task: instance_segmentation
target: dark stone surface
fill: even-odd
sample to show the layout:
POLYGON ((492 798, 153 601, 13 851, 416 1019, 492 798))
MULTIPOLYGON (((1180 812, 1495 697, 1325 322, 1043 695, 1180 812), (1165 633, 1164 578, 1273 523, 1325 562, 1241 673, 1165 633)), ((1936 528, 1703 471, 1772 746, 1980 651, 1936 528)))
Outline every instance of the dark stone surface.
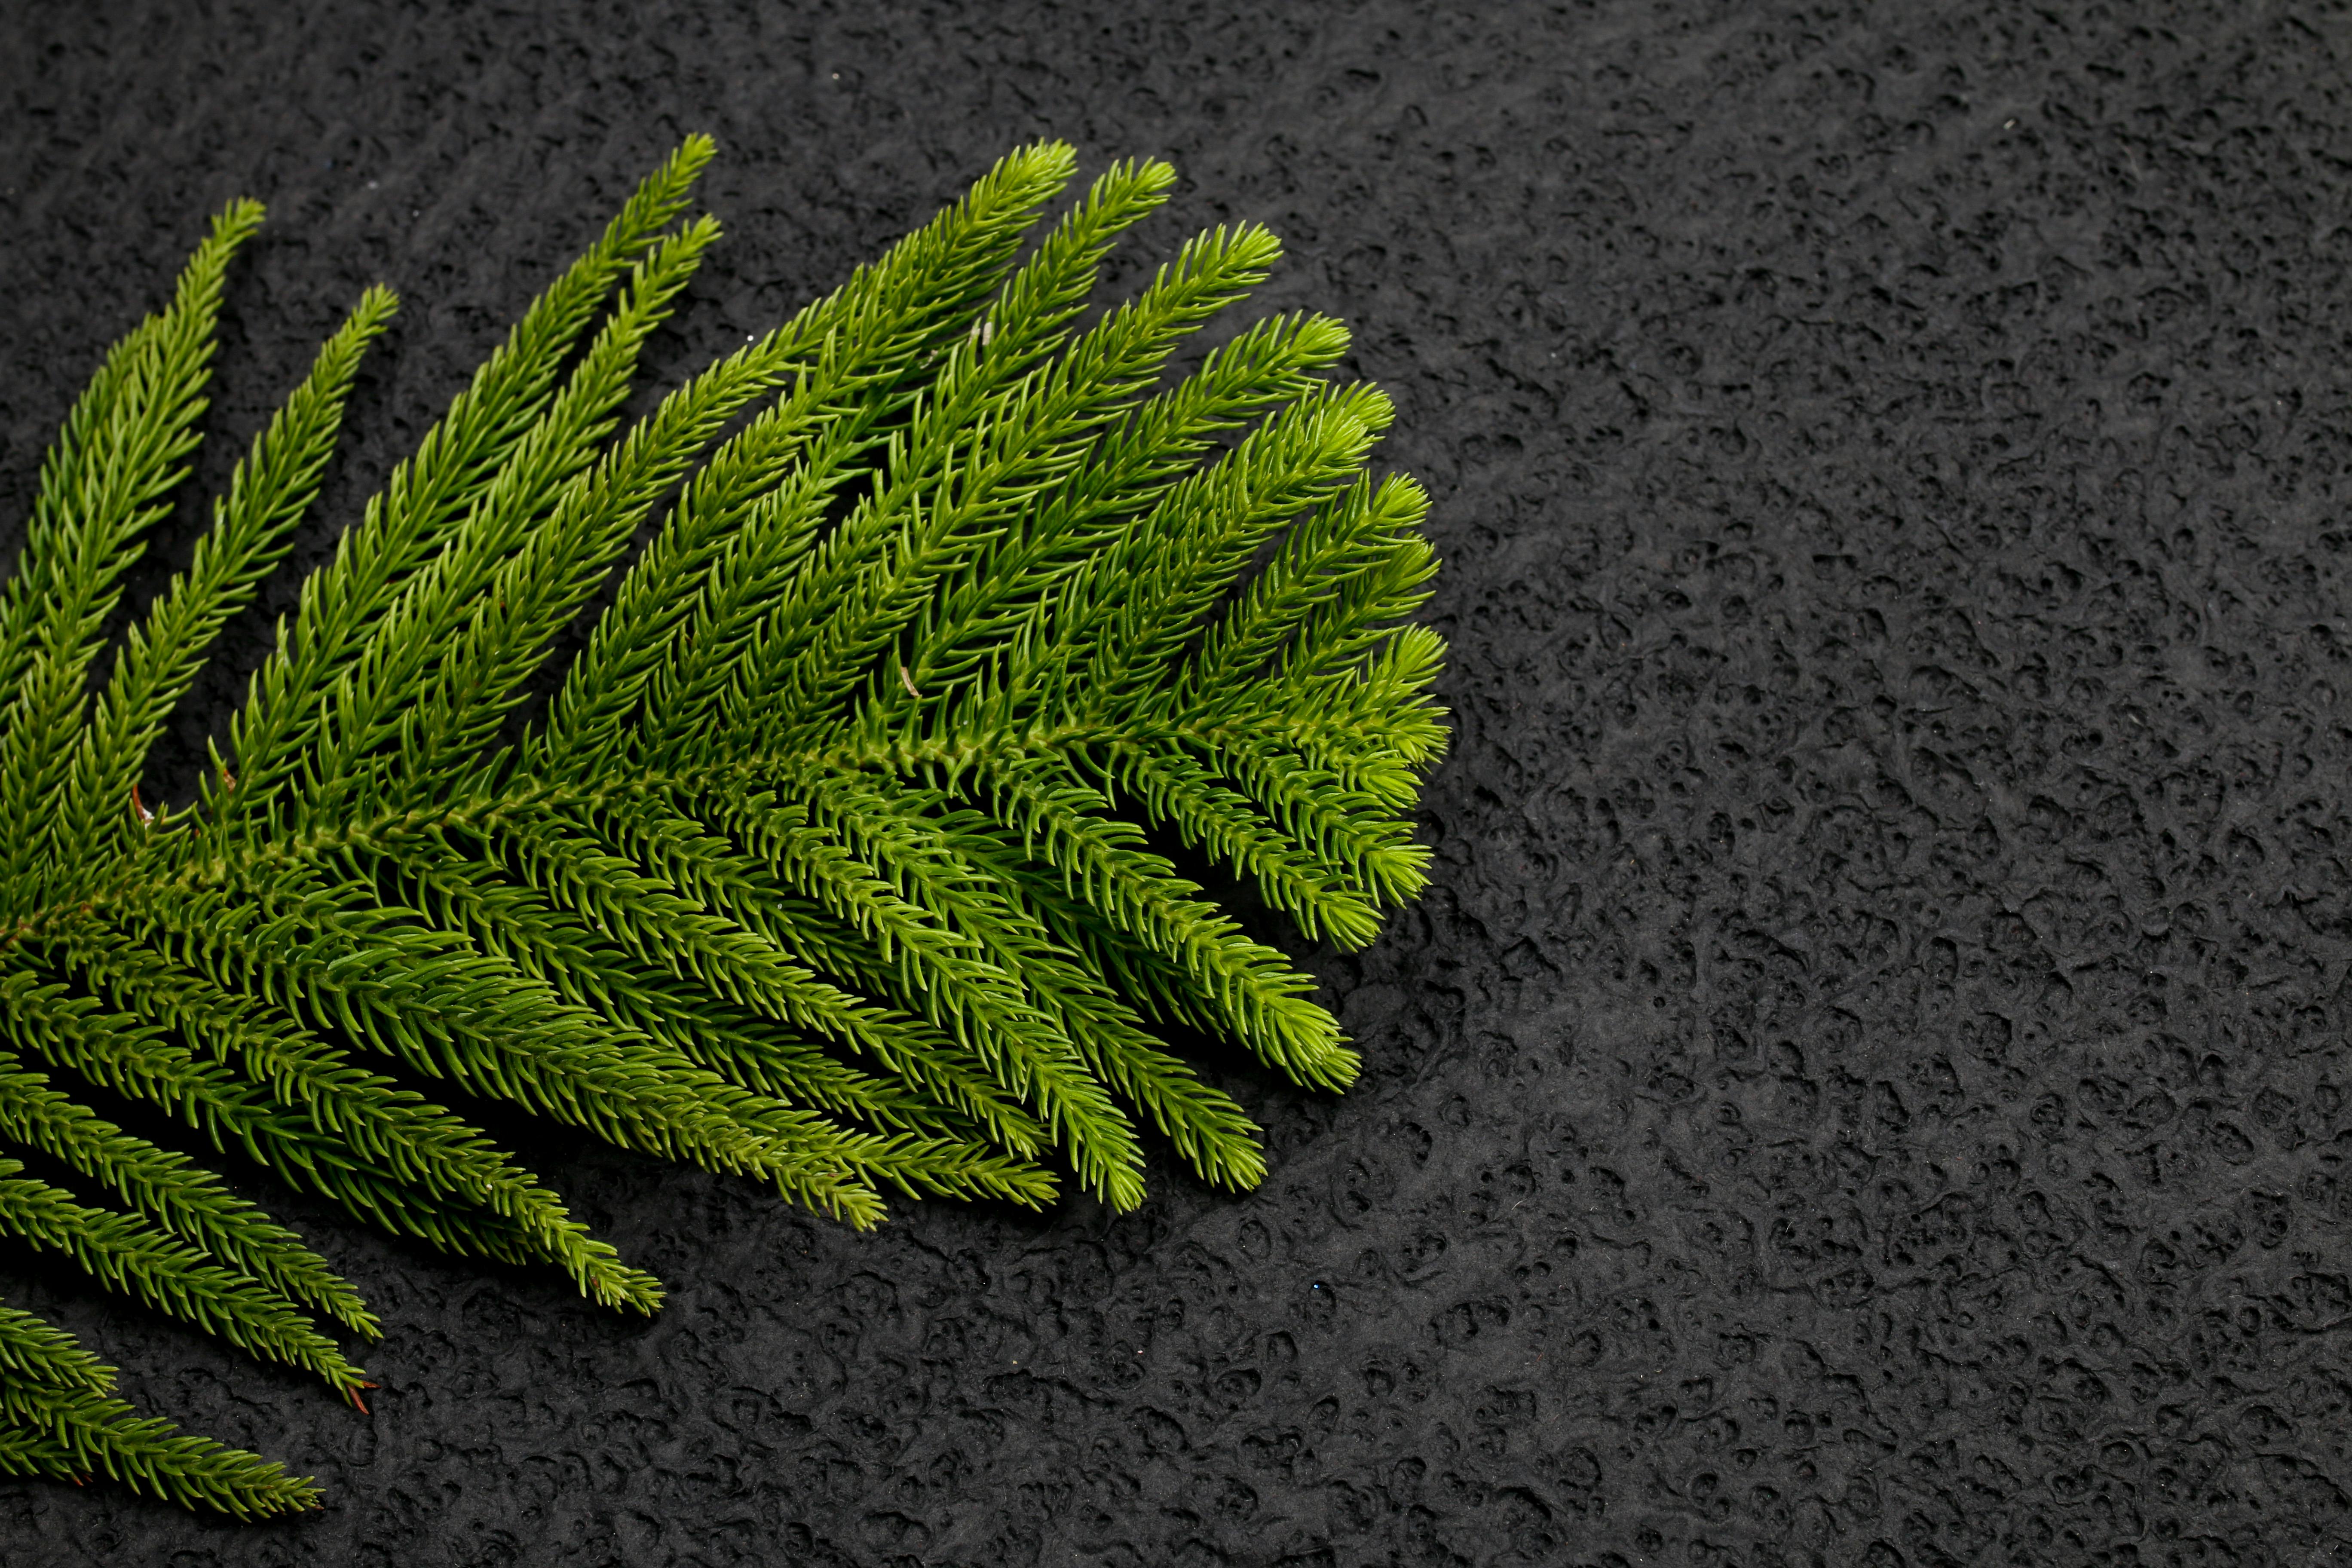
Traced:
POLYGON ((152 302, 212 206, 251 192, 275 216, 231 289, 215 475, 364 280, 392 280, 408 310, 368 373, 330 510, 343 519, 539 284, 680 132, 708 128, 726 149, 706 194, 731 231, 659 362, 671 374, 838 279, 1019 139, 1064 135, 1088 161, 1165 152, 1191 184, 1123 263, 1129 279, 1201 222, 1256 216, 1293 247, 1264 305, 1342 313, 1402 413, 1385 458, 1433 485, 1458 745, 1427 796, 1438 886, 1373 952, 1320 968, 1372 1065, 1360 1093, 1318 1103, 1243 1079, 1273 1124, 1273 1177, 1245 1200, 1166 1177, 1134 1217, 1072 1204, 1045 1220, 933 1205, 858 1237, 732 1184, 553 1142, 531 1152, 676 1297, 650 1325, 599 1317, 542 1276, 459 1268, 289 1204, 388 1320, 373 1418, 5 1255, 0 1294, 52 1308, 121 1363, 143 1405, 315 1469, 332 1489, 322 1516, 242 1531, 99 1488, 0 1484, 0 1556, 9 1563, 2315 1563, 2352 1543, 2352 1117, 2341 1041, 2352 947, 2352 589, 2345 567, 2352 24, 2340 5, 1602 4, 1551 6, 607 4, 543 17, 486 6, 192 5, 12 5, 0 24, 0 516, 20 515, 45 438, 102 346, 152 302))

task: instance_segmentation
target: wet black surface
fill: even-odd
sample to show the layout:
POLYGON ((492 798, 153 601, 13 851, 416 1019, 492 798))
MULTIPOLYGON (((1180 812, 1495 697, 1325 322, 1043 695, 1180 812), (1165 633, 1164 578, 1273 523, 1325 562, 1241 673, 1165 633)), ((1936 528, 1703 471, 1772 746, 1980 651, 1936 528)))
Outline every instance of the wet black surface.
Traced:
MULTIPOLYGON (((231 289, 215 474, 365 280, 388 279, 408 301, 360 395, 332 505, 345 517, 538 285, 681 132, 708 128, 725 147, 706 196, 731 230, 660 363, 674 373, 834 283, 1018 140, 1066 136, 1087 161, 1168 153, 1190 183, 1126 264, 1131 278, 1200 223, 1251 216, 1286 235, 1293 258, 1262 303, 1338 311, 1402 411, 1385 458, 1432 484, 1458 746, 1427 795, 1438 888, 1371 952, 1319 967, 1371 1064, 1360 1092, 1322 1103, 1240 1080, 1272 1123, 1273 1177, 1238 1201, 1168 1176, 1134 1217, 1072 1204, 1046 1219, 931 1205, 861 1237, 730 1184, 556 1143, 532 1155, 676 1295, 649 1326, 600 1318, 541 1276, 461 1269, 289 1204, 388 1320, 374 1416, 0 1257, 0 1294, 53 1309, 121 1363, 143 1405, 314 1469, 332 1492, 322 1516, 262 1531, 206 1524, 112 1489, 0 1483, 0 1560, 45 1563, 2321 1563, 2352 1556, 2352 1187, 2344 980, 2352 958, 2352 583, 2347 583, 2348 23, 2340 6, 1601 5, 1549 7, 607 5, 546 20, 482 6, 195 6, 12 7, 0 26, 0 516, 21 515, 43 442, 102 346, 153 301, 209 209, 237 192, 269 200, 274 220, 231 289)), ((257 644, 247 626, 187 737, 199 737, 257 644)))

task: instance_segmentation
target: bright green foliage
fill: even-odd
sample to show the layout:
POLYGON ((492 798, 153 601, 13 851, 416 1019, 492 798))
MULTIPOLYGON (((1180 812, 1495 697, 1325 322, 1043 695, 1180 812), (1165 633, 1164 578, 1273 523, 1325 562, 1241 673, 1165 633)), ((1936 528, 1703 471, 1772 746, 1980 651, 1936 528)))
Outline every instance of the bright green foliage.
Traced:
MULTIPOLYGON (((356 1403, 365 1381, 321 1324, 373 1338, 374 1319, 321 1258, 198 1163, 126 1131, 71 1098, 76 1079, 150 1108, 381 1225, 463 1254, 554 1264, 600 1303, 652 1310, 661 1287, 583 1231, 554 1194, 415 1083, 516 1103, 630 1148, 751 1177, 855 1226, 879 1220, 887 1193, 1048 1202, 1057 1165, 1116 1208, 1139 1203, 1147 1123, 1208 1180, 1246 1189, 1265 1173, 1255 1126, 1157 1037, 1170 1027, 1229 1037, 1302 1085, 1345 1088, 1359 1061, 1302 973, 1244 931, 1171 856, 1195 856, 1322 940, 1360 947, 1425 875, 1407 816, 1445 736, 1429 694, 1443 645, 1409 618, 1434 572, 1415 483, 1364 475, 1391 406, 1373 388, 1326 383, 1348 334, 1319 316, 1260 321, 1175 376, 1171 352, 1265 276, 1278 247, 1250 225, 1201 235, 1126 305, 1082 321, 1108 247, 1171 190, 1164 163, 1118 165, 1031 246, 1031 228, 1073 172, 1067 147, 1024 149, 876 265, 620 427, 636 360, 718 235, 709 218, 677 224, 710 144, 696 138, 647 180, 598 243, 544 293, 313 574, 188 806, 150 812, 139 790, 149 751, 220 630, 279 563, 317 489, 361 355, 394 308, 372 289, 250 450, 187 568, 108 647, 123 579, 194 447, 226 268, 260 209, 233 205, 194 257, 170 305, 114 349, 50 452, 0 629, 0 1132, 76 1193, 0 1159, 0 1227, 253 1352, 310 1369, 356 1403), (581 650, 553 666, 560 637, 610 592, 581 650)), ((100 1469, 165 1497, 251 1516, 307 1505, 316 1490, 257 1458, 131 1415, 105 1369, 58 1331, 0 1308, 0 1470, 74 1477, 100 1469)))

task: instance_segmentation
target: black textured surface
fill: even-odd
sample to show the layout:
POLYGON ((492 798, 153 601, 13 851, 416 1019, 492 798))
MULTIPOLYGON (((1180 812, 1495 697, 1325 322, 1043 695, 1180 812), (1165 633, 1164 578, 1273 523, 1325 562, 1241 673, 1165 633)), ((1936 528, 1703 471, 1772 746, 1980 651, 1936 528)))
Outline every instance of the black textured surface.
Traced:
POLYGON ((393 281, 407 311, 367 374, 332 500, 344 517, 538 285, 680 132, 708 128, 725 149, 706 196, 731 230, 662 357, 674 372, 833 283, 1019 139, 1067 136, 1088 161, 1164 152, 1191 183, 1124 263, 1129 279, 1201 222, 1261 217, 1293 247, 1264 304, 1340 312, 1402 412, 1385 458, 1432 483, 1458 745, 1427 797, 1439 886, 1369 953, 1319 966, 1372 1065, 1360 1092, 1322 1103, 1240 1080, 1272 1123, 1273 1177, 1238 1201, 1168 1176, 1134 1217, 1071 1204, 1045 1219, 931 1205, 861 1237, 730 1184, 555 1142, 531 1154, 676 1295, 649 1325, 601 1318, 542 1276, 459 1268, 289 1204, 388 1320, 373 1418, 5 1256, 0 1294, 52 1308, 123 1364, 135 1399, 320 1474, 328 1511, 265 1531, 206 1524, 112 1489, 0 1484, 0 1559, 47 1563, 2070 1563, 2313 1564, 2351 1556, 2352 1068, 2340 1046, 2352 954, 2352 584, 2347 573, 2348 20, 2340 5, 1601 4, 1554 7, 608 4, 543 20, 483 6, 12 5, 0 26, 0 515, 20 515, 46 437, 102 346, 155 299, 209 209, 244 192, 274 212, 231 290, 215 474, 366 279, 393 281))

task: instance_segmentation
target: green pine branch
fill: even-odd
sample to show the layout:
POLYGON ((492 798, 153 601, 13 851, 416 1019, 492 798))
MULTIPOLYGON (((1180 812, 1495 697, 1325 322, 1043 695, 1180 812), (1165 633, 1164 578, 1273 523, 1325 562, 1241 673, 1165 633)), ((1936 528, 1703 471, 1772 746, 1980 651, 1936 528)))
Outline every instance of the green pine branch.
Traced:
MULTIPOLYGON (((121 1204, 100 1208, 0 1154, 0 1230, 256 1354, 307 1368, 357 1404, 366 1383, 335 1338, 378 1331, 354 1287, 198 1157, 236 1155, 378 1226, 460 1255, 556 1266, 598 1304, 651 1312, 662 1294, 478 1130, 431 1098, 438 1086, 566 1122, 623 1147, 769 1184, 786 1199, 863 1227, 901 1197, 1050 1203, 1064 1173, 1115 1209, 1138 1205, 1154 1139, 1208 1182, 1247 1190, 1267 1171, 1256 1127, 1171 1044, 1171 1031, 1222 1036, 1302 1086, 1345 1088, 1361 1062, 1305 973, 1216 902, 1185 853, 1229 875, 1312 938, 1360 947, 1429 874, 1411 815, 1446 733, 1431 695, 1444 644, 1412 621, 1434 573, 1419 486, 1367 470, 1392 409, 1377 389, 1326 381, 1349 349, 1339 323, 1303 314, 1248 325, 1184 371, 1180 351, 1277 264, 1277 241, 1248 224, 1197 236, 1128 301, 1087 320, 1109 248, 1167 200, 1176 175, 1157 161, 1116 165, 1032 240, 1076 163, 1058 143, 1019 150, 879 261, 624 423, 640 361, 719 235, 685 208, 713 148, 696 137, 645 181, 590 250, 548 287, 310 575, 184 807, 142 798, 147 757, 226 623, 250 605, 312 510, 360 363, 395 307, 371 289, 239 464, 186 568, 107 647, 128 572, 193 453, 231 257, 262 216, 242 202, 215 220, 166 308, 121 340, 65 419, 0 613, 0 1138, 121 1204), (197 1156, 124 1130, 81 1101, 77 1085, 135 1100, 194 1137, 197 1156)), ((57 1329, 0 1306, 0 1471, 79 1479, 94 1474, 247 1519, 310 1505, 317 1489, 270 1463, 132 1414, 103 1366, 57 1329)))

